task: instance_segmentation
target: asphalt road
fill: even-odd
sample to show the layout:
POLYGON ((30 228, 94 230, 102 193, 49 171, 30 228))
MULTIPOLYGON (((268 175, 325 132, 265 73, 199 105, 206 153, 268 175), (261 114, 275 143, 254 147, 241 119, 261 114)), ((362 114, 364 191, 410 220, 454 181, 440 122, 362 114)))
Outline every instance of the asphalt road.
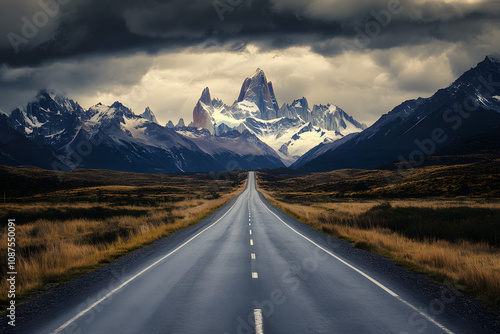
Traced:
POLYGON ((430 282, 421 276, 410 273, 387 260, 354 248, 347 243, 330 238, 295 220, 269 204, 256 190, 254 173, 250 172, 246 189, 229 203, 197 225, 116 262, 106 268, 30 301, 20 312, 16 333, 220 333, 478 333, 495 332, 491 321, 482 319, 484 311, 472 301, 448 288, 430 282))

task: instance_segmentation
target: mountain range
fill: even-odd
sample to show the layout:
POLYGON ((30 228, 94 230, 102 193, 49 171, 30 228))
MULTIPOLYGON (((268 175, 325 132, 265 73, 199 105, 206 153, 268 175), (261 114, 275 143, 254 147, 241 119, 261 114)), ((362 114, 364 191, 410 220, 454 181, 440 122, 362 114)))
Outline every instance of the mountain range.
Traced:
POLYGON ((106 106, 100 103, 85 110, 77 103, 61 94, 43 90, 37 94, 34 100, 22 108, 15 109, 9 116, 4 114, 0 116, 2 135, 0 139, 0 163, 7 165, 23 165, 27 164, 49 169, 66 170, 81 168, 108 169, 135 172, 184 172, 225 170, 229 167, 249 169, 265 167, 273 168, 283 166, 279 156, 272 150, 250 133, 228 133, 221 137, 216 138, 206 131, 194 129, 189 136, 184 136, 173 129, 159 125, 154 114, 148 107, 142 115, 136 115, 128 108, 119 102, 106 106))
POLYGON ((204 128, 216 136, 234 130, 241 132, 248 130, 276 151, 285 164, 289 165, 294 162, 305 153, 319 144, 333 142, 349 134, 362 131, 367 126, 358 122, 337 106, 331 104, 310 106, 306 98, 302 98, 294 101, 290 104, 284 104, 279 108, 272 83, 267 80, 265 73, 260 68, 250 77, 245 79, 238 97, 231 106, 226 105, 219 99, 212 99, 209 88, 205 88, 193 112, 193 121, 190 126, 204 128))
POLYGON ((152 110, 148 107, 140 116, 119 102, 107 106, 99 103, 86 110, 63 94, 44 89, 39 92, 32 101, 8 114, 0 113, 0 164, 15 166, 30 165, 48 169, 67 170, 90 168, 152 173, 161 172, 187 172, 274 168, 289 166, 307 171, 324 171, 345 168, 371 169, 399 161, 414 166, 421 166, 426 157, 452 147, 454 152, 466 138, 491 138, 480 134, 498 132, 500 125, 500 61, 495 57, 486 57, 480 64, 466 72, 447 88, 440 90, 431 97, 405 101, 369 127, 358 122, 339 107, 332 104, 311 106, 305 97, 279 106, 272 83, 268 81, 264 72, 259 69, 250 77, 244 80, 238 97, 230 106, 211 96, 209 88, 205 88, 193 110, 193 121, 187 126, 182 118, 175 124, 171 120, 164 126, 159 124, 152 110))
POLYGON ((417 167, 425 163, 426 157, 436 154, 450 146, 462 141, 466 138, 485 133, 494 133, 500 131, 500 58, 488 56, 475 67, 467 71, 448 87, 440 90, 431 97, 405 101, 383 116, 371 126, 362 132, 346 137, 339 141, 332 143, 320 144, 302 156, 292 167, 312 171, 324 171, 349 168, 372 169, 395 162, 405 163, 407 167, 417 167))
POLYGON ((339 108, 333 105, 309 107, 305 97, 279 109, 272 85, 267 79, 263 71, 258 69, 253 76, 245 79, 238 98, 230 108, 218 99, 212 99, 207 87, 193 110, 193 122, 187 127, 182 117, 176 125, 170 120, 165 127, 159 124, 153 112, 149 107, 139 116, 118 101, 109 106, 99 103, 86 110, 63 94, 43 89, 27 105, 0 116, 3 136, 0 140, 0 163, 7 165, 34 165, 39 167, 66 170, 81 168, 108 169, 135 172, 182 172, 217 171, 241 168, 246 169, 276 168, 291 164, 304 153, 320 143, 333 141, 349 133, 362 130, 365 126, 356 121, 339 108))

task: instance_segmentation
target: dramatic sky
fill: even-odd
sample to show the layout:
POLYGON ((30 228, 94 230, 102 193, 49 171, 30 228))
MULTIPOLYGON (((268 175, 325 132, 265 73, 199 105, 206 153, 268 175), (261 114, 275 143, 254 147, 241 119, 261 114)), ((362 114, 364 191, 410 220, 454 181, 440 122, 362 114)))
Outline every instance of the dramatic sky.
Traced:
POLYGON ((369 124, 406 99, 429 96, 438 89, 446 86, 489 54, 500 54, 500 0, 181 0, 2 0, 0 4, 0 109, 7 113, 32 98, 37 90, 46 87, 62 91, 86 108, 99 102, 110 104, 118 100, 140 113, 149 105, 162 123, 183 117, 189 122, 192 118, 192 110, 204 87, 209 86, 212 94, 230 105, 237 97, 243 80, 260 66, 274 85, 279 104, 288 103, 305 95, 311 104, 328 103, 336 104, 360 121, 369 124))

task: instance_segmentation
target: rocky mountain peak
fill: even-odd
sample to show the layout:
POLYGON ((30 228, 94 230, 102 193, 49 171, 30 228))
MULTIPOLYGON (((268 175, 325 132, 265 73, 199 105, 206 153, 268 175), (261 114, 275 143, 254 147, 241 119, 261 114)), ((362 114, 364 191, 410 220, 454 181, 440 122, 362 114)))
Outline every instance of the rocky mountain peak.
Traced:
POLYGON ((255 72, 252 76, 252 77, 263 76, 265 77, 265 73, 264 72, 261 68, 257 68, 255 72))
POLYGON ((213 109, 213 105, 211 97, 209 88, 207 86, 203 91, 200 98, 197 103, 193 111, 193 121, 190 126, 198 128, 204 128, 210 131, 211 134, 214 134, 214 130, 212 118, 213 109))
POLYGON ((287 163, 291 163, 299 156, 318 144, 327 141, 333 141, 351 133, 362 131, 366 126, 357 122, 341 109, 333 105, 324 105, 310 107, 307 99, 303 97, 279 108, 272 82, 268 81, 264 71, 259 68, 252 75, 244 80, 237 100, 229 107, 219 100, 211 98, 208 88, 203 91, 202 95, 193 111, 193 127, 206 129, 212 134, 220 137, 226 133, 237 130, 240 134, 248 130, 274 149, 287 163))
POLYGON ((155 115, 149 107, 146 107, 145 112, 142 114, 140 116, 152 122, 159 124, 155 116, 155 115))
POLYGON ((279 110, 279 106, 276 98, 273 86, 271 81, 268 82, 268 87, 272 102, 273 102, 274 108, 275 110, 279 110))
POLYGON ((206 87, 203 91, 201 96, 199 100, 200 101, 207 105, 211 104, 212 99, 211 98, 210 91, 208 87, 206 87))
POLYGON ((489 55, 485 57, 484 61, 492 63, 500 64, 500 54, 492 54, 494 55, 489 55))
POLYGON ((186 127, 185 122, 183 118, 180 118, 178 124, 175 126, 179 128, 180 127, 185 127, 185 125, 186 127))
POLYGON ((277 118, 277 112, 279 109, 276 97, 273 88, 272 83, 268 82, 264 71, 258 68, 252 77, 246 78, 241 88, 239 96, 236 102, 232 107, 232 114, 236 117, 240 119, 253 116, 266 120, 277 118))
POLYGON ((117 101, 110 106, 110 109, 113 109, 120 114, 122 114, 128 117, 131 117, 136 116, 133 111, 129 108, 123 105, 121 102, 117 101))

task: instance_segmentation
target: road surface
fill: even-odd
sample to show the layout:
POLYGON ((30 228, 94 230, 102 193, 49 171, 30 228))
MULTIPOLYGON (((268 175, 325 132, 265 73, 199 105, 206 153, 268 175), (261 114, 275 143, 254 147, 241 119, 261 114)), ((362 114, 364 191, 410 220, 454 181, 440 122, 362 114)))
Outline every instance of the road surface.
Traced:
MULTIPOLYGON (((194 227, 177 233, 152 250, 129 256, 131 260, 114 269, 90 275, 86 283, 70 283, 68 288, 63 286, 57 302, 49 303, 43 313, 31 319, 19 318, 17 332, 30 333, 219 333, 454 333, 484 331, 456 312, 456 295, 448 289, 430 283, 428 288, 425 279, 392 265, 386 260, 357 249, 346 243, 327 237, 300 223, 269 204, 256 189, 255 175, 250 171, 246 189, 225 206, 194 227)), ((32 303, 43 303, 43 299, 32 303)))

